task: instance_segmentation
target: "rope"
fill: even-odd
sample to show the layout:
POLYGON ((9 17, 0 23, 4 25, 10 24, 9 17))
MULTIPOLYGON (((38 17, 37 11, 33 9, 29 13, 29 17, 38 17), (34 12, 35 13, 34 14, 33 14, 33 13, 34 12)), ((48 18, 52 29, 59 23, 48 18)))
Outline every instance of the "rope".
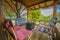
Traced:
POLYGON ((31 38, 32 34, 32 32, 28 38, 28 40, 32 39, 31 38))

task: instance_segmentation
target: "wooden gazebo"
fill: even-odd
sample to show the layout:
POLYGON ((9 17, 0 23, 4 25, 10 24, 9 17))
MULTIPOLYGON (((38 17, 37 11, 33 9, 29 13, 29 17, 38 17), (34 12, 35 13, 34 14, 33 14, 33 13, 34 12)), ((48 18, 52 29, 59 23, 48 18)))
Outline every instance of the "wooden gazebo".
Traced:
MULTIPOLYGON (((3 11, 4 6, 2 5, 4 5, 4 1, 9 5, 14 12, 16 12, 17 8, 17 3, 19 3, 26 6, 27 9, 30 10, 41 8, 49 6, 54 5, 54 9, 53 18, 56 18, 56 13, 57 3, 60 4, 60 0, 57 1, 57 0, 0 0, 0 27, 2 27, 1 24, 3 25, 4 19, 4 14, 3 13, 4 9, 3 11), (11 3, 9 2, 11 1, 11 3)), ((0 36, 0 40, 2 40, 1 34, 0 36)), ((0 32, 1 30, 3 28, 0 28, 0 32)), ((5 32, 5 31, 4 30, 4 32, 5 32)))
POLYGON ((23 5, 29 10, 38 9, 38 8, 42 8, 54 5, 54 16, 57 16, 55 15, 56 13, 56 4, 60 4, 60 0, 6 0, 4 1, 6 2, 11 6, 12 10, 16 11, 17 7, 17 3, 19 3, 23 5), (12 2, 12 5, 10 5, 10 1, 12 2))
MULTIPOLYGON (((31 10, 41 8, 47 7, 53 5, 54 5, 54 14, 53 15, 55 19, 56 17, 56 12, 57 4, 60 4, 60 0, 3 0, 11 7, 12 11, 16 12, 17 8, 18 8, 17 5, 18 3, 23 5, 29 10, 31 10)), ((0 16, 3 11, 0 10, 1 11, 0 14, 0 16)), ((0 8, 1 9, 2 9, 1 5, 0 8)), ((0 2, 2 3, 1 0, 0 2)), ((2 17, 2 16, 1 15, 1 17, 2 17)))

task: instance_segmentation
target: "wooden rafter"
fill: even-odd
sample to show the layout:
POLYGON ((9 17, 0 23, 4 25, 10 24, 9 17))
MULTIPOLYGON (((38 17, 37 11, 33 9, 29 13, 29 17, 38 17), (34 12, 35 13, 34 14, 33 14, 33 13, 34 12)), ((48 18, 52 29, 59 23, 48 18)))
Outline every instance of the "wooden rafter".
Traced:
POLYGON ((12 5, 8 3, 10 2, 5 2, 13 9, 11 10, 16 11, 16 9, 15 9, 11 6, 12 5))
POLYGON ((14 12, 16 11, 16 7, 15 6, 11 1, 11 0, 8 1, 6 0, 5 1, 11 8, 14 12))
POLYGON ((29 7, 28 6, 28 10, 30 7, 31 11, 33 9, 35 9, 47 7, 53 5, 54 1, 49 1, 42 3, 29 7), (36 8, 34 8, 34 7, 35 7, 36 8))
MULTIPOLYGON (((44 1, 31 5, 27 7, 29 7, 39 4, 47 2, 48 0, 44 1)), ((51 1, 52 0, 50 0, 50 1, 51 1)))
MULTIPOLYGON (((47 7, 53 5, 55 3, 50 4, 51 3, 49 2, 49 4, 47 3, 44 3, 50 1, 54 1, 55 0, 41 0, 43 1, 39 0, 38 1, 36 0, 18 0, 18 2, 22 3, 24 5, 28 8, 38 5, 42 3, 43 3, 47 4, 44 6, 47 7)), ((57 0, 58 3, 60 3, 60 0, 57 0)), ((39 6, 39 8, 44 8, 40 6, 39 6)), ((17 0, 15 0, 15 1, 16 1, 17 0)))
POLYGON ((11 0, 11 2, 15 7, 16 3, 16 1, 14 4, 13 0, 11 0))

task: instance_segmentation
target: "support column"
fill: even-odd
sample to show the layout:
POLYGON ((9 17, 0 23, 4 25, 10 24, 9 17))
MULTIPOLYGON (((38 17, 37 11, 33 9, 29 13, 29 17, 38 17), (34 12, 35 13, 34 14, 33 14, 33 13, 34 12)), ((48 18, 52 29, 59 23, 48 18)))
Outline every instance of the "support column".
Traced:
POLYGON ((2 25, 4 21, 3 9, 3 5, 4 1, 3 3, 4 0, 0 0, 0 40, 5 40, 5 37, 4 39, 2 35, 3 33, 2 29, 3 25, 2 25))
POLYGON ((2 24, 5 18, 3 12, 3 11, 4 5, 3 7, 4 3, 3 5, 4 1, 5 0, 0 0, 0 26, 2 24))
POLYGON ((54 18, 56 18, 57 8, 57 2, 58 1, 54 0, 54 8, 53 12, 54 10, 53 17, 54 18))

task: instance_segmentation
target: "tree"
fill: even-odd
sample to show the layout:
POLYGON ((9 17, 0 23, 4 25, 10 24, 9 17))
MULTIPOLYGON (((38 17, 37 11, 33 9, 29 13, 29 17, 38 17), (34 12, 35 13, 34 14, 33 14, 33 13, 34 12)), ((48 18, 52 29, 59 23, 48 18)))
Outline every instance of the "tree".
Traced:
POLYGON ((31 10, 29 12, 31 14, 29 15, 30 20, 34 20, 37 21, 40 20, 41 12, 40 10, 31 10), (31 16, 30 16, 31 15, 31 16))

